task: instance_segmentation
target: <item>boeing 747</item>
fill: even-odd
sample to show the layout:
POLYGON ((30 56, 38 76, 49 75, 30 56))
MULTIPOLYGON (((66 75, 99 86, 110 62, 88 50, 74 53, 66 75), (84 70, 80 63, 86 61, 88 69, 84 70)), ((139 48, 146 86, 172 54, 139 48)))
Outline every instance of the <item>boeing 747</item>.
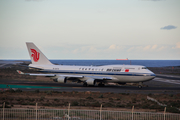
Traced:
POLYGON ((83 86, 95 86, 96 84, 99 86, 103 86, 107 83, 116 83, 120 84, 133 83, 139 83, 139 88, 142 88, 142 83, 151 80, 155 78, 155 74, 149 70, 144 66, 136 65, 113 65, 93 66, 80 66, 62 65, 58 65, 52 64, 42 52, 31 42, 27 42, 26 44, 28 49, 31 60, 32 63, 28 66, 32 69, 36 69, 41 72, 42 72, 42 74, 32 73, 24 73, 18 70, 16 71, 20 74, 28 75, 33 76, 42 76, 49 77, 55 81, 56 82, 62 83, 66 83, 67 80, 76 80, 83 83, 83 86))

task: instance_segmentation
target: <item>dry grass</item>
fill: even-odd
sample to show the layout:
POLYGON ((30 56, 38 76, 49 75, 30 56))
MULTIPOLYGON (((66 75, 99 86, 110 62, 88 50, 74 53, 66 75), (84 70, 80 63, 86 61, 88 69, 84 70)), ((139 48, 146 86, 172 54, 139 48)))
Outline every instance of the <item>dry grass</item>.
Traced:
MULTIPOLYGON (((0 101, 1 103, 6 102, 7 106, 12 107, 10 108, 22 107, 31 108, 35 107, 35 103, 38 103, 39 108, 67 109, 68 104, 71 103, 71 109, 99 109, 101 104, 103 105, 103 109, 106 110, 129 110, 134 106, 137 111, 162 111, 165 109, 162 107, 157 105, 157 103, 147 100, 147 95, 137 94, 110 93, 90 92, 89 91, 85 92, 62 92, 54 91, 36 92, 38 91, 30 92, 25 91, 23 92, 19 92, 7 91, 5 92, 1 92, 0 96, 0 101)), ((150 95, 150 96, 156 99, 160 102, 168 105, 169 106, 176 107, 180 107, 180 94, 173 95, 157 94, 150 95)))

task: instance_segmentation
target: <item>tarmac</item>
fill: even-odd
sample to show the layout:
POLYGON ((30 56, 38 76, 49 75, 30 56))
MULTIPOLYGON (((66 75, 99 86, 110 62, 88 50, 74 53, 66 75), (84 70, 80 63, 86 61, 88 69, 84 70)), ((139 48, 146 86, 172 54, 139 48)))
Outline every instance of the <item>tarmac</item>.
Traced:
POLYGON ((96 92, 107 93, 105 92, 122 93, 129 93, 148 94, 152 94, 156 93, 165 94, 176 94, 180 93, 180 76, 164 75, 162 75, 158 74, 156 78, 150 81, 146 82, 143 83, 144 87, 141 89, 134 85, 106 85, 105 87, 91 86, 87 87, 83 87, 81 83, 68 83, 64 84, 55 82, 33 82, 24 80, 0 80, 0 86, 1 90, 15 89, 19 89, 18 88, 24 91, 34 91, 38 89, 41 91, 55 91, 64 92, 62 91, 70 92, 74 91, 83 92, 87 91, 96 92))

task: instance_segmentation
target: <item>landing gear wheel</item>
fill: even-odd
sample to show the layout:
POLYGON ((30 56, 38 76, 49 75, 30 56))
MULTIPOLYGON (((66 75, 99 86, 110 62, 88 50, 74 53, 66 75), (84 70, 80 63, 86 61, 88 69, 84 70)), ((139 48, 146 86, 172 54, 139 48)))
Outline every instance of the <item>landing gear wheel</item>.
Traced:
POLYGON ((143 82, 139 82, 138 88, 141 89, 143 85, 143 82))
POLYGON ((86 82, 82 85, 85 87, 87 87, 87 83, 86 82))
POLYGON ((100 83, 97 85, 100 87, 104 87, 104 84, 100 83))
POLYGON ((140 89, 143 87, 140 85, 137 87, 140 89))

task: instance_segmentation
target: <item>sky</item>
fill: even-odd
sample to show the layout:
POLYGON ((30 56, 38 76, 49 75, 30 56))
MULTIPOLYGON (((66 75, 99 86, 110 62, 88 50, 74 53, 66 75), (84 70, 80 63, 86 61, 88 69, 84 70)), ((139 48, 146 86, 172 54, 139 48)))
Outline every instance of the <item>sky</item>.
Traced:
POLYGON ((123 59, 127 58, 133 60, 180 60, 180 0, 0 0, 0 59, 30 59, 25 42, 32 42, 45 54, 47 58, 52 59, 112 59, 110 60, 119 59, 123 59))

